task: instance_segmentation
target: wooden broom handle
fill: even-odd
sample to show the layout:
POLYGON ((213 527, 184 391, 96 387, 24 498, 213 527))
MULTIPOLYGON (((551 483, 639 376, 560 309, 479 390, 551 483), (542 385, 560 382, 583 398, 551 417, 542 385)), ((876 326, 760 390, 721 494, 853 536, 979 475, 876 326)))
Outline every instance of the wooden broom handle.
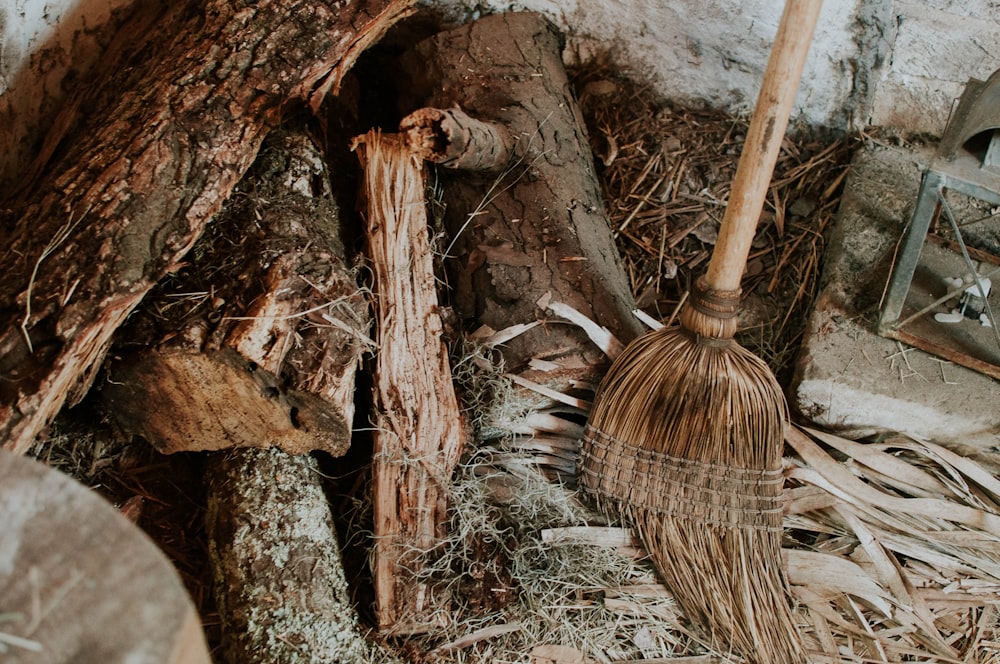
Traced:
POLYGON ((738 291, 756 229, 784 135, 820 10, 822 0, 786 0, 757 101, 740 158, 717 241, 705 278, 708 288, 726 291, 738 291))

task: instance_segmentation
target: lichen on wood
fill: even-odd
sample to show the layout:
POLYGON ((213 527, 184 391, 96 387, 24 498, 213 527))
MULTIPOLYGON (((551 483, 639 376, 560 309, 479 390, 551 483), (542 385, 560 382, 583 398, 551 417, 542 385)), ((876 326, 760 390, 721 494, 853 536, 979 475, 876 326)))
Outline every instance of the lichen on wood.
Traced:
POLYGON ((265 450, 247 449, 213 453, 206 469, 209 480, 206 522, 209 535, 209 555, 216 581, 215 595, 223 624, 225 660, 232 663, 304 664, 317 661, 363 664, 369 661, 369 648, 360 631, 356 610, 351 604, 333 520, 315 460, 308 455, 292 455, 277 449, 265 450))

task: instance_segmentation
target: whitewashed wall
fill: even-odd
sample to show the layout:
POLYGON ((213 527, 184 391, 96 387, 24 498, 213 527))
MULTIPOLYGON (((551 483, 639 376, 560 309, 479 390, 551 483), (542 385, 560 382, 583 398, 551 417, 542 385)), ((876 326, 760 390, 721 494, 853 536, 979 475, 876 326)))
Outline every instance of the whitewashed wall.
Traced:
POLYGON ((64 96, 64 80, 70 72, 85 84, 86 72, 103 50, 107 37, 106 30, 102 30, 118 9, 131 4, 132 0, 0 0, 0 188, 15 179, 17 171, 31 158, 32 149, 40 132, 47 129, 64 96))
POLYGON ((891 39, 893 46, 887 64, 882 69, 871 111, 871 123, 912 128, 937 134, 944 128, 953 102, 961 93, 970 77, 985 79, 1000 67, 1000 3, 996 0, 896 0, 892 14, 891 39))
MULTIPOLYGON (((996 0, 826 0, 797 101, 796 121, 841 129, 868 124, 890 125, 937 134, 944 129, 951 104, 970 77, 984 78, 1000 67, 1000 3, 996 0)), ((535 10, 544 13, 568 35, 567 59, 585 58, 609 50, 617 63, 653 84, 664 96, 736 110, 752 108, 782 4, 776 0, 521 0, 423 0, 427 4, 467 17, 478 11, 535 10)), ((63 77, 70 71, 81 81, 106 40, 98 28, 131 0, 0 0, 0 187, 12 180, 30 157, 37 134, 44 130, 63 96, 63 77)))

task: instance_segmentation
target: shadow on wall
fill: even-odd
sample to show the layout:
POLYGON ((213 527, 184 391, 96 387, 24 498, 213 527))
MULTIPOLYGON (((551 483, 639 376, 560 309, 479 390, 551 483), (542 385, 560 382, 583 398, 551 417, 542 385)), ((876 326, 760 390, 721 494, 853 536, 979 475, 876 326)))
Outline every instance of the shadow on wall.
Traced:
POLYGON ((75 90, 87 85, 88 75, 107 49, 118 29, 137 6, 150 4, 133 0, 17 0, 0 4, 0 198, 5 198, 29 172, 31 163, 40 153, 45 138, 66 102, 75 90))

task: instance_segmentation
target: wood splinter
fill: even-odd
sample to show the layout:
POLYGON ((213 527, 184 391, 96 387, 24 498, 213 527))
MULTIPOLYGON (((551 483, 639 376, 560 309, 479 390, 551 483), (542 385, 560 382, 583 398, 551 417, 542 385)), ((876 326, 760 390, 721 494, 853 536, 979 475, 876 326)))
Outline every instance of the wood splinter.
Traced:
POLYGON ((426 556, 442 544, 447 533, 450 481, 468 436, 453 385, 437 297, 424 197, 425 183, 422 162, 408 151, 400 136, 373 131, 353 143, 362 166, 367 238, 374 279, 378 345, 374 384, 377 416, 373 430, 374 448, 372 465, 374 537, 373 567, 378 625, 385 635, 417 634, 439 628, 449 599, 428 578, 426 556))

